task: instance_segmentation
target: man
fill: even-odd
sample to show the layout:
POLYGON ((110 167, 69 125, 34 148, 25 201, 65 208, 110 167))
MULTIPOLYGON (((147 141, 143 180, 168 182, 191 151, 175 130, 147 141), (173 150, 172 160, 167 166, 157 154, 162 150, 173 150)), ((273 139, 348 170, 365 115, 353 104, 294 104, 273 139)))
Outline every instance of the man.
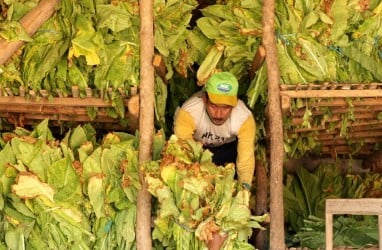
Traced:
MULTIPOLYGON (((236 166, 238 181, 245 189, 250 190, 255 166, 254 154, 255 132, 255 122, 252 113, 241 100, 237 99, 238 87, 238 82, 235 76, 228 72, 220 72, 211 76, 206 83, 204 90, 198 92, 188 99, 176 113, 174 124, 174 132, 177 137, 181 139, 192 139, 202 142, 205 148, 209 149, 213 154, 213 160, 216 165, 223 165, 230 162, 235 162, 236 166)), ((219 232, 214 232, 213 239, 206 243, 209 250, 218 250, 223 245, 227 235, 219 232)))
POLYGON ((202 142, 205 148, 209 149, 213 154, 213 160, 216 165, 223 165, 229 162, 236 162, 237 175, 239 183, 245 188, 250 190, 255 166, 254 153, 255 131, 255 122, 252 112, 248 109, 243 101, 237 99, 238 87, 238 82, 235 76, 228 72, 220 72, 211 76, 206 83, 204 90, 198 92, 188 99, 176 113, 174 124, 174 132, 177 137, 183 139, 192 139, 202 142))

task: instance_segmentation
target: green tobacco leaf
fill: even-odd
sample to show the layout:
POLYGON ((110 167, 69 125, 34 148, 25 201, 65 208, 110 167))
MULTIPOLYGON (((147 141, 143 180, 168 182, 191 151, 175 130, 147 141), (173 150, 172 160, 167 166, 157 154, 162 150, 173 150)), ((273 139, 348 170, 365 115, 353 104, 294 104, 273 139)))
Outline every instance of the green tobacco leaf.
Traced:
POLYGON ((351 46, 353 47, 349 47, 343 48, 343 51, 346 56, 358 63, 365 69, 371 73, 375 78, 381 81, 382 81, 382 71, 380 70, 382 67, 382 61, 377 61, 367 55, 355 47, 351 46))
POLYGON ((69 142, 69 147, 74 151, 72 152, 76 152, 81 146, 82 145, 88 141, 87 135, 85 130, 83 127, 79 126, 78 126, 70 133, 69 142))
POLYGON ((117 242, 121 242, 123 240, 122 239, 126 241, 127 243, 132 245, 136 241, 135 236, 136 236, 135 232, 136 220, 136 205, 132 205, 127 209, 125 209, 117 213, 117 214, 115 218, 115 224, 117 235, 117 242))
POLYGON ((207 38, 212 39, 217 39, 221 38, 220 31, 215 27, 218 27, 220 23, 215 20, 211 18, 206 17, 202 17, 197 20, 197 24, 200 29, 207 38))
POLYGON ((88 86, 88 80, 79 67, 73 64, 69 67, 68 68, 68 80, 70 84, 70 86, 76 86, 81 90, 85 90, 88 86))
POLYGON ((72 163, 70 159, 64 158, 55 162, 54 162, 49 166, 47 176, 48 174, 48 182, 57 192, 54 197, 55 200, 65 202, 73 201, 77 201, 83 199, 80 180, 79 176, 76 173, 73 167, 72 168, 72 163))
POLYGON ((130 19, 131 18, 131 14, 125 9, 120 7, 120 6, 98 4, 97 7, 97 16, 99 19, 97 24, 98 28, 101 28, 106 27, 110 29, 114 32, 118 32, 128 28, 131 27, 132 23, 130 19))
POLYGON ((97 174, 102 173, 101 162, 102 149, 100 148, 96 148, 90 156, 86 158, 84 162, 82 163, 83 171, 83 175, 86 181, 91 176, 94 174, 97 174))
POLYGON ((52 187, 47 184, 40 181, 36 175, 29 174, 25 173, 20 173, 17 178, 16 185, 15 183, 12 187, 12 192, 19 196, 20 197, 26 199, 31 199, 39 196, 43 196, 47 198, 49 201, 53 202, 54 200, 54 195, 55 191, 52 187))
POLYGON ((76 18, 75 26, 77 30, 75 37, 72 40, 72 46, 69 52, 69 60, 74 56, 75 57, 85 56, 88 65, 96 65, 100 64, 100 59, 98 53, 98 51, 102 49, 103 43, 103 39, 101 34, 96 32, 93 27, 91 21, 87 17, 79 14, 76 18))
POLYGON ((5 235, 5 242, 9 248, 9 249, 16 250, 24 250, 25 248, 24 244, 23 244, 25 241, 25 237, 24 232, 20 229, 22 228, 17 228, 9 227, 6 232, 5 235))
POLYGON ((235 16, 232 11, 232 7, 228 5, 224 4, 215 4, 213 5, 208 6, 205 8, 201 9, 201 11, 205 17, 210 17, 219 20, 219 18, 227 20, 234 21, 236 20, 235 16))
POLYGON ((50 141, 54 140, 52 133, 49 128, 49 119, 44 119, 44 120, 37 124, 33 130, 30 134, 30 136, 37 138, 43 141, 50 141))
POLYGON ((100 175, 94 175, 89 178, 88 185, 87 189, 88 191, 89 198, 95 214, 97 218, 100 218, 105 216, 104 210, 104 206, 105 196, 103 184, 103 177, 100 175))
POLYGON ((337 45, 337 41, 341 39, 348 27, 349 12, 348 8, 348 0, 335 0, 332 5, 331 8, 331 14, 334 22, 330 32, 331 40, 337 45))
POLYGON ((124 100, 122 96, 118 93, 113 93, 113 94, 111 98, 112 107, 113 107, 118 115, 118 117, 122 117, 121 118, 125 117, 125 106, 123 100, 124 100))

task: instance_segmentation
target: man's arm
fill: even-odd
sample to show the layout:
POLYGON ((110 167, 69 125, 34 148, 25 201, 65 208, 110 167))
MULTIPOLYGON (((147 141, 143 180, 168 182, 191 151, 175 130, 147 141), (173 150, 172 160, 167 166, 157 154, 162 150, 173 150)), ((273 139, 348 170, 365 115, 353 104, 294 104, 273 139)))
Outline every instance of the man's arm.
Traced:
POLYGON ((174 123, 174 132, 177 137, 181 139, 192 139, 195 127, 195 123, 191 115, 186 111, 181 108, 177 111, 177 112, 174 123))
POLYGON ((251 186, 254 173, 255 165, 255 158, 254 145, 255 141, 256 127, 254 119, 252 114, 243 124, 238 133, 238 145, 237 170, 239 182, 248 188, 251 186))

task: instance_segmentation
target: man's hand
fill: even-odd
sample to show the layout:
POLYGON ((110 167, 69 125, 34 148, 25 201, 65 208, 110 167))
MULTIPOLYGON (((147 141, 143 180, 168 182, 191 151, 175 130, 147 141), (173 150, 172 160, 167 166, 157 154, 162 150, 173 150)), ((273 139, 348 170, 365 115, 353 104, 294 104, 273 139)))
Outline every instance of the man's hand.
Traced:
POLYGON ((213 235, 212 239, 207 242, 207 246, 209 250, 220 250, 225 241, 228 236, 226 233, 222 234, 218 232, 214 232, 213 235))

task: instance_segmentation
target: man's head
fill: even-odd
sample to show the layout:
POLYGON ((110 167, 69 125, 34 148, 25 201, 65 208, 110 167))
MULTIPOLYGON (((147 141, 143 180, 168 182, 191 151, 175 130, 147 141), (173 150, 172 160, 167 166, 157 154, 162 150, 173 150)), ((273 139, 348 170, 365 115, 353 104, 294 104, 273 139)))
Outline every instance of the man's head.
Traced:
POLYGON ((207 94, 205 96, 206 110, 212 122, 216 125, 221 125, 230 117, 232 109, 237 103, 238 82, 235 76, 228 72, 220 72, 211 76, 208 80, 206 84, 205 89, 207 94))

